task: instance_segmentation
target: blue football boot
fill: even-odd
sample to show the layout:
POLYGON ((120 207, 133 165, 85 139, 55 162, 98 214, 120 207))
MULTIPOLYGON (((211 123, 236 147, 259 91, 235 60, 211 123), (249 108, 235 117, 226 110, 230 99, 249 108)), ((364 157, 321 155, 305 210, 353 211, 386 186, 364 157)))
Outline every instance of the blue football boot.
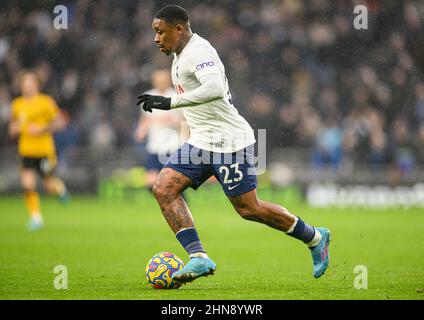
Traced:
POLYGON ((319 243, 314 248, 310 248, 313 260, 313 277, 318 278, 324 274, 328 267, 330 258, 328 247, 330 242, 330 230, 326 228, 316 228, 317 232, 318 230, 322 236, 322 237, 319 243))
POLYGON ((70 195, 67 191, 62 194, 58 196, 59 202, 60 202, 64 205, 68 205, 70 201, 70 195))
POLYGON ((205 276, 213 274, 216 269, 216 265, 210 258, 196 257, 192 257, 189 261, 184 267, 184 268, 176 272, 172 275, 172 279, 180 283, 185 283, 190 282, 201 276, 205 276))

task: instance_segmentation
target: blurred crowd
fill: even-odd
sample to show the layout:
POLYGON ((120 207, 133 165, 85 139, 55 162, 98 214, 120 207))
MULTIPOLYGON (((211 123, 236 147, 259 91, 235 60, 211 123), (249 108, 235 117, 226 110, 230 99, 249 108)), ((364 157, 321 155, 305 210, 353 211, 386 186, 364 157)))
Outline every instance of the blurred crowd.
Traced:
MULTIPOLYGON (((193 31, 208 39, 217 50, 225 66, 235 106, 254 128, 267 130, 267 143, 270 153, 280 147, 303 147, 309 149, 312 166, 318 168, 361 164, 375 168, 391 165, 406 173, 424 161, 424 1, 382 1, 268 0, 205 0, 201 1, 172 1, 183 6, 190 12, 193 31), (355 30, 353 22, 356 16, 352 9, 360 3, 368 8, 368 29, 355 30)), ((172 59, 159 52, 153 42, 154 35, 151 24, 154 13, 170 1, 110 0, 95 1, 80 0, 72 1, 0 1, 0 146, 14 144, 7 136, 7 125, 10 114, 10 102, 18 94, 17 79, 22 69, 36 69, 44 82, 44 91, 53 96, 66 114, 69 122, 66 130, 57 136, 58 151, 83 145, 98 149, 134 144, 133 134, 140 112, 135 104, 136 95, 150 88, 150 75, 155 68, 169 68, 172 59), (56 4, 66 5, 69 16, 68 30, 53 29, 53 9, 56 4)))

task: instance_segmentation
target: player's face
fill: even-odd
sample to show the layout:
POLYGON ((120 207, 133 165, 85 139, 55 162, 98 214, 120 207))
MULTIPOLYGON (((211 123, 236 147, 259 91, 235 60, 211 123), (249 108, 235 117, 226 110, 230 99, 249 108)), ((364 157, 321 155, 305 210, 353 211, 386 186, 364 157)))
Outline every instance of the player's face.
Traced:
POLYGON ((38 93, 39 88, 38 87, 38 82, 34 74, 27 74, 22 77, 21 84, 21 91, 24 96, 32 96, 38 93))
POLYGON ((182 30, 181 25, 173 25, 168 23, 162 19, 155 18, 152 23, 152 27, 155 32, 155 36, 154 40, 156 44, 160 51, 168 55, 176 51, 180 44, 181 40, 181 36, 182 30))

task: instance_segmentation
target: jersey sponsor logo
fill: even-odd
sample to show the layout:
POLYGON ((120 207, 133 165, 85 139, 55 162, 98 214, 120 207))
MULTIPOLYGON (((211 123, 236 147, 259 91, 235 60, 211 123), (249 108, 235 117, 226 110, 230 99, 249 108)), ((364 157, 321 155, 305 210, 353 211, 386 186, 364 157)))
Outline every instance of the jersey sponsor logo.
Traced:
POLYGON ((214 61, 209 61, 201 63, 196 66, 196 70, 200 70, 207 67, 211 67, 215 65, 214 61))

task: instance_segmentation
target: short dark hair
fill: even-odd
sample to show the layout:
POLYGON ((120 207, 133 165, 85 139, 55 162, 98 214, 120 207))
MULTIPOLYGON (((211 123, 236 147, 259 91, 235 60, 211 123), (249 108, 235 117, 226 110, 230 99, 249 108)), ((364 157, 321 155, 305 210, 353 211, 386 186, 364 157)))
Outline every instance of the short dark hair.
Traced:
POLYGON ((169 23, 173 24, 178 23, 187 23, 189 20, 189 15, 187 11, 187 10, 180 6, 176 5, 168 5, 162 8, 156 13, 155 18, 160 19, 162 19, 169 23))

